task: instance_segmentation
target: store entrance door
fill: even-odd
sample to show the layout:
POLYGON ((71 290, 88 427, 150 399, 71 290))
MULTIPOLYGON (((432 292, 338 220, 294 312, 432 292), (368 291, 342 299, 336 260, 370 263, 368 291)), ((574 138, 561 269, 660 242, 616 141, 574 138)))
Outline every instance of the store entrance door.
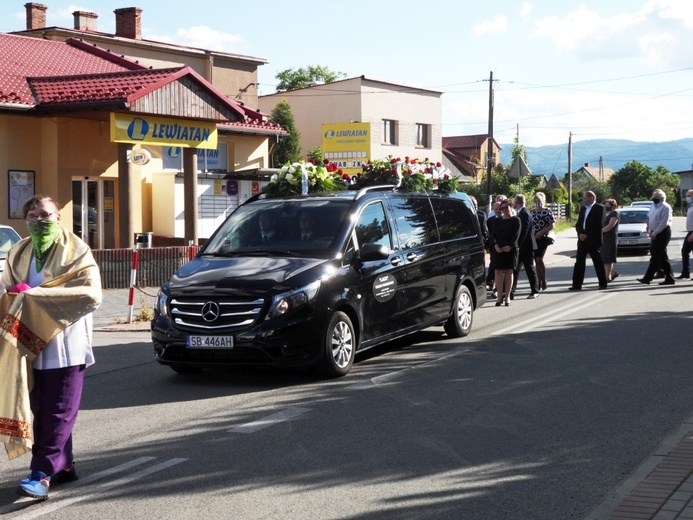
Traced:
POLYGON ((98 179, 82 178, 73 178, 72 183, 73 218, 73 232, 79 236, 93 249, 110 249, 115 248, 115 181, 98 179))

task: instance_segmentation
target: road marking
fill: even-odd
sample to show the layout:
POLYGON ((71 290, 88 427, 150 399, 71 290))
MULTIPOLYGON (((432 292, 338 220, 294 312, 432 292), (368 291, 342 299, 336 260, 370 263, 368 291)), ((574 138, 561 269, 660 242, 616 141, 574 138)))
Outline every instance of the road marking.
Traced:
POLYGON ((567 315, 572 314, 579 310, 589 307, 606 300, 616 295, 615 291, 596 298, 587 300, 582 304, 577 306, 573 303, 569 303, 555 311, 552 312, 548 317, 544 315, 537 318, 507 327, 491 333, 492 336, 514 333, 518 334, 534 330, 545 324, 567 315))
MULTIPOLYGON (((93 497, 101 493, 109 491, 114 488, 127 484, 144 477, 163 470, 188 460, 187 458, 174 458, 151 467, 142 470, 136 473, 123 477, 111 482, 104 482, 92 488, 87 492, 74 497, 61 500, 59 499, 54 502, 44 502, 37 510, 26 512, 28 513, 13 518, 27 520, 39 517, 53 512, 76 503, 93 497)), ((131 462, 99 473, 94 475, 88 479, 80 479, 81 485, 92 481, 100 479, 109 475, 148 461, 156 459, 154 457, 142 457, 131 462)))
POLYGON ((271 415, 266 417, 229 430, 227 432, 236 433, 253 433, 278 423, 286 421, 311 411, 310 408, 293 407, 271 415))

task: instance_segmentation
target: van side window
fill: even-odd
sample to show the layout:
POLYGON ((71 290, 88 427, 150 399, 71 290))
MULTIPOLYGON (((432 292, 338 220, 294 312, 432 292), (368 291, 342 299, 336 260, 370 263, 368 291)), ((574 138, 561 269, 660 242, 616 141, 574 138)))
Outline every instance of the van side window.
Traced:
POLYGON ((437 242, 438 240, 438 232, 436 228, 436 221, 428 197, 409 197, 405 199, 392 199, 391 204, 395 218, 396 225, 399 233, 400 242, 403 249, 409 249, 437 242))
POLYGON ((432 198, 431 200, 437 220, 441 239, 443 241, 472 236, 476 235, 476 228, 472 219, 470 210, 461 200, 438 198, 432 198))
POLYGON ((363 209, 356 223, 354 230, 360 247, 368 243, 372 243, 386 246, 388 250, 392 250, 392 246, 391 235, 384 209, 382 203, 379 202, 368 205, 363 209))

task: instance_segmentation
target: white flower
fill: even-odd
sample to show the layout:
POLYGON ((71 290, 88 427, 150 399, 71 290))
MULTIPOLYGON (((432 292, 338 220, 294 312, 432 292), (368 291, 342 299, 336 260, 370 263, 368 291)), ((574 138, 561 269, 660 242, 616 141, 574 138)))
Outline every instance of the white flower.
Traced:
POLYGON ((294 174, 296 172, 296 168, 295 165, 290 166, 288 169, 289 174, 294 174))
POLYGON ((289 173, 288 172, 285 176, 285 179, 290 182, 294 177, 292 174, 293 172, 289 173))
POLYGON ((273 174, 271 177, 270 182, 277 182, 278 178, 277 174, 273 174))

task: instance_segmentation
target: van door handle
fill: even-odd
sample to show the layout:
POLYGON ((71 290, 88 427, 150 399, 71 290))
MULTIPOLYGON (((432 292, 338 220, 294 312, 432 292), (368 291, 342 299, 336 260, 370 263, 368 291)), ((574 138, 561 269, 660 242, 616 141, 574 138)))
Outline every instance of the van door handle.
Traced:
POLYGON ((394 256, 396 257, 391 258, 391 265, 396 266, 400 264, 401 262, 401 258, 398 256, 394 256))
POLYGON ((412 252, 412 253, 407 254, 407 260, 411 262, 415 261, 417 259, 417 255, 416 254, 412 252))

